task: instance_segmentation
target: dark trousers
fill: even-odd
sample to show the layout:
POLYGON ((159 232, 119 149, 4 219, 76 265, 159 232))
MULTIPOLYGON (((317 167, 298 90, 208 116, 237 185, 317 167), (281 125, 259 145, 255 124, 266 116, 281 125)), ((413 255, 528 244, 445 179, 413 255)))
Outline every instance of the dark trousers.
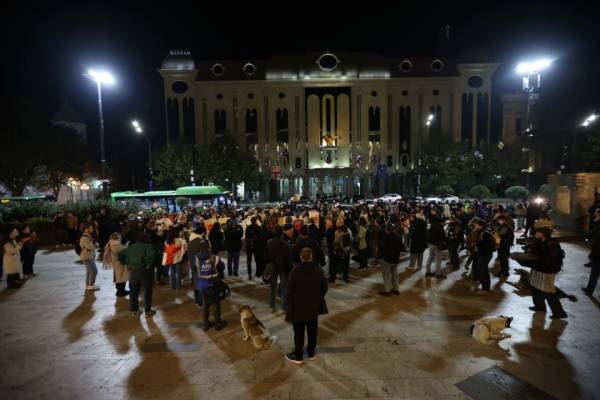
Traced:
POLYGON ((258 269, 258 263, 257 254, 255 250, 254 249, 250 249, 246 251, 247 255, 247 265, 248 277, 251 278, 252 276, 252 258, 254 254, 255 263, 258 269))
POLYGON ((210 303, 207 292, 202 292, 203 306, 203 322, 206 327, 209 323, 209 319, 210 307, 214 305, 214 320, 217 324, 221 322, 221 310, 220 301, 218 300, 212 304, 210 303))
POLYGON ((228 251, 227 254, 227 266, 228 276, 238 276, 239 262, 240 255, 240 251, 239 250, 237 251, 228 251))
POLYGON ((153 276, 153 272, 151 268, 143 268, 131 271, 129 283, 130 291, 130 311, 139 311, 139 300, 138 300, 141 288, 143 287, 144 291, 144 307, 146 312, 151 311, 153 276))
POLYGON ((474 260, 473 270, 474 272, 475 280, 481 283, 483 290, 490 290, 490 284, 489 263, 492 257, 488 255, 476 255, 476 257, 474 260))
POLYGON ((333 256, 333 262, 330 266, 329 277, 330 281, 335 281, 338 273, 341 273, 344 281, 348 281, 350 256, 346 255, 345 257, 333 256))
POLYGON ((7 274, 6 279, 8 288, 9 287, 18 287, 20 286, 19 277, 20 279, 20 274, 16 273, 18 274, 7 274))
POLYGON ((529 234, 529 236, 533 236, 535 232, 535 226, 534 228, 535 223, 535 219, 533 219, 527 218, 526 221, 525 226, 525 230, 523 234, 523 236, 527 237, 529 234))
POLYGON ((194 299, 197 305, 202 306, 203 304, 203 300, 202 295, 200 291, 200 290, 195 289, 194 292, 194 299))
POLYGON ((270 308, 275 308, 276 299, 276 295, 279 287, 279 294, 281 301, 281 310, 287 310, 285 299, 285 289, 286 289, 288 273, 283 273, 273 270, 270 285, 270 308), (278 286, 278 277, 281 283, 278 286))
POLYGON ((310 358, 315 355, 317 342, 318 322, 318 318, 313 319, 313 320, 305 322, 293 322, 295 348, 294 353, 297 359, 302 360, 303 356, 304 341, 305 335, 305 329, 308 342, 307 345, 307 354, 310 358))
POLYGON ((127 282, 120 282, 122 283, 117 283, 115 284, 117 292, 117 294, 124 294, 126 290, 125 291, 126 283, 127 282))
POLYGON ((500 274, 504 275, 508 275, 509 273, 509 261, 510 247, 500 247, 498 250, 498 259, 500 266, 500 274))
POLYGON ((361 268, 365 268, 367 267, 369 251, 368 247, 364 248, 366 249, 358 249, 359 267, 361 268))
POLYGON ((258 248, 260 249, 255 249, 256 272, 256 277, 261 277, 263 274, 266 264, 265 266, 264 257, 264 248, 258 248))
POLYGON ((589 293, 591 294, 594 292, 598 279, 600 275, 600 263, 596 262, 592 262, 591 265, 591 269, 589 278, 588 283, 586 288, 589 293))
POLYGON ((458 248, 459 244, 458 241, 449 241, 448 243, 449 259, 449 263, 453 265, 454 268, 459 267, 460 261, 459 262, 458 248))
POLYGON ((566 313, 562 307, 559 298, 558 293, 547 293, 533 287, 532 288, 532 295, 534 306, 537 309, 541 311, 545 311, 546 307, 545 302, 547 301, 550 308, 554 316, 566 316, 566 313))
POLYGON ((25 275, 29 275, 33 274, 33 263, 34 265, 35 253, 34 255, 28 256, 22 258, 23 266, 23 274, 25 275))
POLYGON ((160 264, 153 268, 157 269, 156 270, 156 281, 161 282, 161 283, 165 281, 168 276, 168 269, 165 268, 160 264))

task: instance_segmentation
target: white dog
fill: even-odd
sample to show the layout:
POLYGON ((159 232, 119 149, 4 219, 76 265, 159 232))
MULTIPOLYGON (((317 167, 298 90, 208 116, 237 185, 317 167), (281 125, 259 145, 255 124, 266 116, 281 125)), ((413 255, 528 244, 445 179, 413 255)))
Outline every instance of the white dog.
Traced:
POLYGON ((486 317, 475 321, 471 326, 470 331, 472 337, 482 343, 490 345, 497 344, 500 340, 511 337, 511 335, 502 332, 504 329, 509 328, 513 318, 504 316, 499 316, 497 317, 486 317))

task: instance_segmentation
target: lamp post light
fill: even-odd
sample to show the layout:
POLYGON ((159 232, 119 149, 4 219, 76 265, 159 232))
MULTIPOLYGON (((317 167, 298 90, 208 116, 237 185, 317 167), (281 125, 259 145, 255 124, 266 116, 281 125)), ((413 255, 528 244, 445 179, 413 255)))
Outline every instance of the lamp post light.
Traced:
POLYGON ((90 188, 86 183, 83 183, 80 187, 80 197, 82 201, 83 199, 83 195, 84 191, 86 193, 85 198, 87 200, 88 200, 88 196, 87 193, 90 188))
POLYGON ((520 63, 519 62, 514 71, 522 77, 522 90, 527 93, 528 97, 527 117, 528 123, 526 130, 523 132, 527 135, 522 135, 524 138, 523 152, 526 156, 527 167, 522 171, 529 171, 527 175, 527 188, 530 189, 530 178, 535 169, 537 152, 535 150, 531 151, 530 147, 535 147, 535 138, 537 126, 535 119, 534 109, 535 103, 539 97, 538 91, 541 86, 541 72, 549 67, 552 63, 552 59, 539 59, 520 63))
MULTIPOLYGON (((417 187, 416 194, 417 192, 417 197, 421 197, 421 178, 422 166, 421 147, 422 143, 420 143, 419 148, 418 160, 417 165, 417 187)), ((428 114, 425 123, 425 125, 427 129, 427 136, 429 136, 431 128, 431 124, 432 124, 435 118, 435 114, 428 114)))
POLYGON ((152 155, 151 140, 145 132, 140 124, 137 120, 132 120, 131 123, 136 133, 142 136, 146 139, 148 147, 148 167, 149 177, 148 188, 151 192, 153 189, 153 174, 152 159, 152 155))
POLYGON ((89 79, 95 81, 97 86, 99 117, 100 139, 100 153, 101 159, 102 177, 106 178, 106 161, 104 139, 104 125, 102 101, 102 84, 111 85, 115 83, 114 77, 108 71, 98 71, 94 69, 89 69, 85 75, 89 79))

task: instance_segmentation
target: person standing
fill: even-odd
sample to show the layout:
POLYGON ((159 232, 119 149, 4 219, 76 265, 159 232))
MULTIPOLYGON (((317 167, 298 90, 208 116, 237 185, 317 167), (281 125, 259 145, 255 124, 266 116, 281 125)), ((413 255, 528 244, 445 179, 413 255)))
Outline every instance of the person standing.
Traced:
POLYGON ((81 249, 80 258, 86 269, 86 291, 96 291, 100 289, 99 287, 95 285, 95 281, 97 274, 97 268, 95 263, 96 253, 96 248, 93 237, 94 229, 94 225, 87 223, 83 223, 82 235, 79 240, 79 244, 81 249))
POLYGON ((21 282, 20 275, 22 270, 21 255, 20 257, 21 244, 17 240, 20 232, 15 228, 4 238, 3 249, 3 266, 6 276, 7 286, 10 288, 17 288, 21 286, 21 282))
POLYGON ((265 248, 265 261, 272 264, 272 268, 270 284, 270 310, 272 313, 276 311, 276 296, 279 286, 279 296, 282 302, 281 309, 285 311, 287 307, 285 296, 288 275, 293 266, 292 253, 290 247, 283 238, 284 233, 282 227, 278 225, 275 228, 275 237, 269 240, 265 248), (280 283, 278 284, 278 278, 280 283))
POLYGON ((424 215, 420 213, 410 215, 410 226, 409 230, 410 244, 410 259, 408 267, 410 269, 414 268, 416 263, 418 269, 422 269, 423 265, 423 254, 427 246, 427 226, 424 215))
POLYGON ((450 265, 455 269, 459 269, 460 261, 458 252, 459 246, 463 237, 463 231, 462 226, 460 222, 455 215, 451 215, 447 227, 447 240, 449 255, 449 260, 448 265, 450 265))
POLYGON ((67 212, 66 221, 67 233, 69 242, 71 245, 75 245, 79 238, 79 223, 78 218, 72 211, 67 212))
POLYGON ((357 242, 359 263, 359 268, 363 269, 367 268, 368 258, 369 252, 367 242, 367 222, 365 218, 361 216, 359 219, 359 225, 356 237, 357 242))
POLYGON ((500 272, 494 275, 501 278, 507 278, 509 275, 509 263, 510 247, 512 246, 514 238, 514 230, 507 222, 505 215, 499 215, 496 220, 497 223, 495 229, 496 234, 500 239, 497 252, 498 254, 498 259, 500 266, 500 272))
POLYGON ((397 269, 400 253, 402 246, 401 237, 396 233, 394 225, 388 224, 386 227, 385 234, 381 244, 381 254, 382 256, 381 269, 384 285, 384 290, 378 294, 385 296, 389 296, 392 294, 399 295, 398 273, 397 269))
POLYGON ((29 279, 34 277, 39 275, 33 272, 33 267, 34 263, 38 245, 38 237, 36 232, 31 229, 30 225, 26 225, 23 229, 22 233, 21 246, 21 258, 23 269, 23 274, 25 279, 29 279))
POLYGON ((432 209, 430 219, 430 226, 427 232, 427 241, 429 245, 429 255, 426 267, 426 277, 434 277, 438 279, 446 279, 446 276, 441 273, 442 252, 446 249, 446 235, 441 223, 441 219, 432 209), (435 261, 435 272, 431 272, 431 266, 435 261))
POLYGON ((206 236, 206 228, 202 225, 198 225, 190 235, 189 239, 190 239, 188 246, 188 253, 191 271, 192 283, 194 291, 194 299, 197 306, 203 306, 203 301, 199 286, 197 264, 209 258, 211 254, 210 242, 206 236))
POLYGON ((133 316, 138 316, 142 313, 139 309, 139 296, 142 286, 144 290, 144 301, 145 317, 151 317, 157 313, 152 307, 153 265, 156 257, 154 249, 150 244, 150 239, 148 235, 144 233, 140 233, 136 239, 135 243, 131 244, 117 254, 119 262, 127 267, 130 273, 129 283, 130 293, 129 302, 130 300, 130 310, 133 316))
POLYGON ((247 263, 248 279, 252 281, 252 258, 254 254, 255 263, 258 269, 258 261, 256 253, 256 245, 259 239, 260 233, 260 228, 257 224, 257 218, 252 216, 250 225, 246 227, 245 234, 246 253, 247 257, 247 263))
POLYGON ((373 217, 370 221, 368 229, 369 233, 368 234, 369 239, 368 246, 370 252, 374 259, 373 260, 370 266, 380 266, 378 261, 379 257, 379 248, 381 236, 381 227, 378 221, 377 217, 373 217))
POLYGON ((181 264, 183 245, 178 237, 176 230, 170 230, 167 236, 167 240, 164 246, 162 265, 169 271, 170 283, 171 289, 176 290, 181 289, 181 264))
POLYGON ((299 228, 299 235, 293 247, 292 254, 294 263, 300 263, 300 253, 303 248, 310 248, 312 252, 315 264, 323 266, 325 265, 325 256, 319 244, 313 239, 309 236, 308 227, 304 225, 299 228))
POLYGON ((224 247, 224 236, 219 222, 215 222, 212 227, 209 233, 208 238, 210 242, 212 254, 218 255, 222 251, 224 247))
POLYGON ((214 326, 216 330, 220 330, 228 324, 221 319, 220 295, 217 290, 217 284, 223 271, 218 269, 219 265, 223 267, 223 263, 219 263, 219 257, 215 255, 211 255, 210 257, 197 264, 199 285, 203 300, 203 330, 207 331, 214 326), (209 321, 210 306, 214 304, 214 323, 209 321))
POLYGON ((533 202, 529 202, 526 209, 525 224, 525 230, 522 237, 533 236, 535 231, 535 223, 539 216, 539 207, 533 202))
POLYGON ((477 235, 477 240, 475 246, 475 250, 473 264, 473 269, 475 281, 481 284, 481 290, 478 290, 478 285, 472 288, 473 292, 479 295, 484 295, 490 291, 490 284, 489 263, 493 255, 495 248, 495 241, 493 236, 487 229, 487 222, 478 218, 474 220, 474 228, 473 228, 477 235))
POLYGON ((286 321, 293 323, 294 337, 294 351, 286 355, 285 359, 296 364, 303 364, 303 351, 306 331, 307 341, 307 355, 310 360, 314 360, 316 356, 316 351, 318 331, 318 316, 329 312, 324 298, 328 290, 327 281, 323 272, 312 260, 312 251, 308 248, 303 248, 300 254, 301 261, 300 265, 292 270, 289 276, 285 295, 287 306, 286 321))
POLYGON ((533 263, 529 279, 529 283, 532 288, 532 294, 534 306, 529 309, 535 312, 545 312, 547 302, 552 312, 551 319, 560 319, 567 318, 567 314, 562 307, 555 285, 555 278, 557 273, 561 270, 564 256, 564 252, 557 240, 551 237, 552 233, 552 228, 543 226, 535 230, 535 236, 537 240, 532 247, 532 254, 538 257, 537 261, 533 263))
POLYGON ((122 239, 120 234, 115 232, 111 234, 103 252, 103 264, 105 268, 109 268, 113 270, 113 276, 116 289, 116 297, 123 297, 128 295, 129 291, 125 290, 126 284, 129 281, 130 275, 127 267, 120 263, 118 257, 118 253, 122 251, 125 248, 122 243, 122 239))
POLYGON ((227 253, 227 266, 228 276, 238 277, 239 263, 240 253, 242 246, 243 228, 231 217, 227 222, 225 233, 225 246, 227 253))
MULTIPOLYGON (((330 281, 334 282, 338 272, 341 273, 344 282, 349 283, 349 277, 350 247, 352 240, 352 234, 349 228, 347 228, 343 219, 339 219, 336 223, 337 228, 334 235, 333 246, 335 261, 334 263, 336 268, 333 278, 330 275, 330 281)), ((311 262, 312 260, 312 254, 311 256, 311 262)))

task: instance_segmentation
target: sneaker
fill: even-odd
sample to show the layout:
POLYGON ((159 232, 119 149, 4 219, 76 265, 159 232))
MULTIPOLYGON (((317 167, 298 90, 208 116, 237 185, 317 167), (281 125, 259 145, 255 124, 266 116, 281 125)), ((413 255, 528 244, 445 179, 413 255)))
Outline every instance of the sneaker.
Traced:
POLYGON ((132 311, 131 314, 132 316, 139 317, 142 313, 142 311, 140 310, 136 310, 138 311, 132 311))
POLYGON ((205 332, 209 330, 213 325, 214 324, 210 322, 206 324, 204 324, 203 329, 205 332))
POLYGON ((400 295, 400 292, 397 290, 392 290, 391 293, 395 295, 400 295))
POLYGON ((308 359, 311 361, 317 360, 316 359, 316 354, 312 354, 314 355, 308 355, 308 359))
POLYGON ((428 272, 424 275, 427 277, 435 277, 435 273, 429 272, 428 272))
POLYGON ((442 274, 439 274, 434 277, 437 279, 442 280, 447 278, 446 276, 442 274))
POLYGON ((150 310, 145 312, 145 317, 152 317, 156 314, 156 310, 150 310))
POLYGON ((295 354, 293 353, 289 353, 285 355, 285 359, 293 363, 300 365, 304 364, 303 363, 302 359, 297 358, 295 354))
POLYGON ((390 292, 382 291, 378 293, 380 294, 379 295, 385 296, 387 297, 391 296, 391 293, 390 292))
POLYGON ((221 321, 216 323, 215 324, 215 330, 219 331, 224 328, 227 324, 227 321, 221 321))

